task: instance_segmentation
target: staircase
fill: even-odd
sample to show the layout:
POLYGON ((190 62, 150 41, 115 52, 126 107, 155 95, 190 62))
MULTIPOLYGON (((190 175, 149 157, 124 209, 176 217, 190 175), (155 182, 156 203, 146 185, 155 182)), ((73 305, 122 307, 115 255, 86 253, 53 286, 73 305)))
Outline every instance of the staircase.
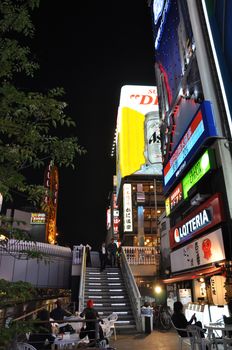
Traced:
POLYGON ((136 327, 130 303, 126 289, 120 269, 116 267, 115 268, 107 267, 104 271, 100 272, 100 269, 95 267, 86 267, 85 288, 85 294, 84 298, 85 306, 88 299, 93 299, 94 303, 94 306, 98 312, 100 317, 105 318, 113 312, 118 313, 118 318, 115 323, 116 331, 122 333, 128 331, 135 331, 136 327))

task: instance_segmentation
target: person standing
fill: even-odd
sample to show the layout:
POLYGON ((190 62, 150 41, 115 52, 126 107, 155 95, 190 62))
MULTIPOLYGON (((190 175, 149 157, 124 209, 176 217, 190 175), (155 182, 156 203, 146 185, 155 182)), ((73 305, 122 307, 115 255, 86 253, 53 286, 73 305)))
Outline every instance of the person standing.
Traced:
POLYGON ((99 338, 102 339, 104 338, 103 331, 99 323, 95 321, 99 319, 99 315, 97 310, 93 307, 94 304, 92 299, 90 299, 87 301, 87 305, 85 309, 80 313, 80 317, 85 318, 86 322, 86 327, 84 331, 85 333, 88 337, 90 342, 95 341, 97 340, 98 336, 96 333, 97 328, 99 332, 99 338))
POLYGON ((106 246, 105 242, 103 242, 99 250, 100 264, 100 271, 103 271, 105 269, 107 261, 107 253, 106 246))
POLYGON ((86 246, 86 265, 87 267, 91 267, 92 266, 91 259, 91 251, 92 247, 88 244, 86 246))
POLYGON ((117 245, 114 241, 114 238, 112 238, 110 243, 107 248, 108 252, 109 252, 110 260, 111 267, 115 267, 116 265, 116 257, 117 249, 117 245))

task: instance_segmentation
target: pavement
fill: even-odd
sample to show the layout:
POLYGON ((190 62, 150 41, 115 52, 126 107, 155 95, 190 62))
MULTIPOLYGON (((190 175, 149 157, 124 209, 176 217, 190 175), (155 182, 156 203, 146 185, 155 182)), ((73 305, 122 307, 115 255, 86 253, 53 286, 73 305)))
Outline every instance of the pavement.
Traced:
MULTIPOLYGON (((177 334, 175 330, 163 331, 155 330, 148 334, 144 334, 139 333, 131 334, 117 334, 117 340, 114 340, 114 338, 112 335, 110 342, 110 346, 118 350, 179 350, 179 339, 177 334)), ((186 350, 190 348, 184 343, 181 350, 186 350)))

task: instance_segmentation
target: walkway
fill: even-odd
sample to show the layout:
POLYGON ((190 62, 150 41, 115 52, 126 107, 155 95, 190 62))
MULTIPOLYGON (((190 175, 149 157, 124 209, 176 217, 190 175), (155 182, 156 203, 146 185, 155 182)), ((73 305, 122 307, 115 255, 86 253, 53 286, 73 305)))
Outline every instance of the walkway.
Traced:
MULTIPOLYGON (((150 334, 140 334, 142 333, 134 334, 117 334, 117 340, 115 341, 112 336, 110 341, 110 345, 118 350, 174 350, 178 350, 179 341, 177 334, 174 330, 166 331, 168 332, 163 332, 155 330, 150 334)), ((186 350, 190 348, 183 344, 182 350, 186 350)))

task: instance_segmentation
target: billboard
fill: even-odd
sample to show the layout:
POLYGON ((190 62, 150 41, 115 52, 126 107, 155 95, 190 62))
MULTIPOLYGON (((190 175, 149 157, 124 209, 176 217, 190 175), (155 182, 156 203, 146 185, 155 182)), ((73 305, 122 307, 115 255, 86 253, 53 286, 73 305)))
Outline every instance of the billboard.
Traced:
POLYGON ((126 85, 121 88, 120 100, 117 121, 117 157, 116 161, 117 175, 117 192, 122 178, 131 175, 162 175, 162 160, 160 144, 160 124, 158 108, 157 90, 155 86, 126 85))
POLYGON ((45 224, 46 222, 46 217, 45 213, 31 213, 31 218, 30 223, 33 224, 45 224))
POLYGON ((166 193, 170 188, 178 179, 185 168, 189 163, 191 159, 199 149, 202 144, 210 137, 214 137, 217 136, 217 133, 214 121, 212 109, 210 101, 204 101, 191 122, 180 141, 163 170, 164 180, 164 193, 166 193))
POLYGON ((225 259, 225 254, 221 228, 216 230, 206 235, 174 251, 170 253, 171 261, 171 268, 172 272, 177 272, 193 268, 204 266, 204 265, 220 261, 225 259))
POLYGON ((190 170, 182 180, 183 192, 184 199, 188 198, 188 192, 202 177, 212 169, 215 168, 215 159, 214 155, 213 150, 209 149, 204 152, 204 153, 192 167, 190 170))
POLYGON ((221 197, 219 193, 216 193, 206 201, 193 211, 181 221, 169 230, 170 246, 172 249, 180 245, 189 240, 194 236, 198 235, 203 232, 211 228, 224 221, 223 209, 221 197))

